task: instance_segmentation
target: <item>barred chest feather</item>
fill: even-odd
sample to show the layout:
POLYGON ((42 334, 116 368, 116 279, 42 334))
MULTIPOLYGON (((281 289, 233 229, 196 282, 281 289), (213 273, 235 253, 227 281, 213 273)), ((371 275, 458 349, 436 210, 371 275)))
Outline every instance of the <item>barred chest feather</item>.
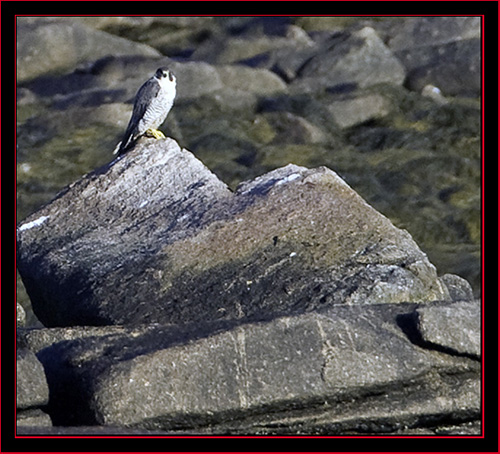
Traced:
POLYGON ((175 81, 172 82, 167 79, 159 80, 160 90, 158 94, 151 102, 143 117, 140 121, 138 126, 141 133, 150 128, 156 129, 163 123, 172 107, 176 92, 175 81))

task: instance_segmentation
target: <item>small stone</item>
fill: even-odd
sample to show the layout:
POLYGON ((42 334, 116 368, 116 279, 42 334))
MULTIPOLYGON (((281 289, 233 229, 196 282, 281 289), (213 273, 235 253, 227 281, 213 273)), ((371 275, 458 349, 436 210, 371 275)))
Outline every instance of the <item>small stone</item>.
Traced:
POLYGON ((39 409, 32 409, 28 410, 22 410, 16 412, 16 427, 51 427, 52 423, 51 419, 49 415, 43 411, 39 409))
POLYGON ((376 95, 359 96, 358 98, 334 101, 330 104, 329 109, 337 125, 344 129, 363 123, 370 120, 383 118, 391 112, 391 104, 384 96, 376 95))
POLYGON ((47 404, 49 399, 49 391, 45 375, 44 368, 33 352, 27 349, 17 349, 16 378, 17 408, 24 409, 43 406, 47 404))
POLYGON ((452 301, 469 301, 474 299, 474 296, 472 288, 468 281, 457 275, 451 274, 446 274, 440 277, 440 281, 446 286, 451 297, 452 301))
POLYGON ((16 305, 16 323, 17 327, 21 327, 25 326, 26 320, 26 313, 23 307, 18 303, 16 305))
POLYGON ((481 357, 481 304, 479 300, 473 301, 465 301, 436 305, 422 305, 416 311, 418 318, 418 328, 423 340, 455 351, 456 353, 471 355, 477 357, 481 357))
POLYGON ((443 105, 448 103, 447 99, 443 96, 441 90, 437 87, 434 86, 430 84, 427 84, 422 90, 422 95, 429 98, 433 100, 437 103, 443 105))

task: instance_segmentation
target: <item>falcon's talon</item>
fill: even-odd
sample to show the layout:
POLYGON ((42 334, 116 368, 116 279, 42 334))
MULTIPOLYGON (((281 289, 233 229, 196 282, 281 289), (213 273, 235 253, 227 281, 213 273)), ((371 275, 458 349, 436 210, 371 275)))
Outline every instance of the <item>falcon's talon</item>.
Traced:
POLYGON ((164 139, 166 138, 162 131, 150 128, 145 133, 145 135, 149 137, 153 137, 156 139, 164 139))

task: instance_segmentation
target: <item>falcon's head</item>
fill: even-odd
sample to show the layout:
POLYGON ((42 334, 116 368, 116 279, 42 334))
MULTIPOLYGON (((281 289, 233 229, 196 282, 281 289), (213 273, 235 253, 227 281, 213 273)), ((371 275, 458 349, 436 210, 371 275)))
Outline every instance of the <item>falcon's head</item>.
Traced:
POLYGON ((175 77, 171 70, 165 67, 163 67, 156 70, 155 76, 158 80, 163 81, 161 80, 168 78, 169 82, 173 82, 175 81, 175 77))

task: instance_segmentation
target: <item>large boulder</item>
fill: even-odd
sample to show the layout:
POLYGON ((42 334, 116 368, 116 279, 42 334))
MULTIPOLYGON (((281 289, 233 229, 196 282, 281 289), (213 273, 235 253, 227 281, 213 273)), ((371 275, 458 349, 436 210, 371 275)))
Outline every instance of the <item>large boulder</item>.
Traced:
MULTIPOLYGON (((129 120, 134 96, 142 83, 161 65, 172 65, 179 81, 176 104, 163 128, 164 134, 175 138, 194 153, 230 187, 290 162, 307 167, 327 166, 335 170, 371 204, 409 232, 439 270, 460 274, 472 283, 477 298, 481 289, 480 262, 480 158, 481 107, 479 99, 465 100, 452 96, 467 91, 477 94, 480 83, 481 17, 360 17, 328 17, 246 18, 112 17, 68 18, 18 17, 17 140, 17 208, 18 222, 36 211, 65 186, 110 160, 110 151, 121 138, 129 120), (403 88, 399 61, 406 71, 403 88), (246 68, 221 66, 237 62, 246 68), (272 71, 284 80, 277 79, 263 68, 272 71)), ((27 324, 32 326, 34 317, 27 297, 19 283, 18 300, 27 311, 27 324)))
MULTIPOLYGON (((402 303, 365 306, 335 306, 323 312, 276 318, 272 321, 237 325, 221 322, 206 325, 202 330, 198 324, 178 326, 144 326, 133 329, 106 327, 77 330, 65 328, 32 330, 21 333, 29 347, 35 349, 47 372, 51 393, 50 413, 55 425, 100 424, 111 428, 123 426, 169 431, 181 430, 202 433, 220 433, 247 434, 385 432, 477 420, 480 414, 480 361, 476 358, 429 344, 422 340, 421 324, 416 313, 425 314, 425 325, 439 323, 443 337, 452 336, 455 330, 471 338, 479 335, 479 310, 473 315, 473 323, 460 319, 448 326, 441 324, 441 303, 419 305, 402 303)), ((479 302, 470 304, 479 309, 479 302)))
POLYGON ((32 351, 23 347, 24 343, 21 337, 16 354, 16 427, 29 426, 52 426, 51 417, 44 411, 49 401, 49 388, 43 366, 32 351))
POLYGON ((336 89, 342 86, 350 85, 364 88, 383 83, 394 85, 401 85, 405 78, 405 70, 403 66, 379 37, 373 28, 366 27, 353 33, 334 35, 329 42, 323 45, 323 50, 310 57, 297 72, 297 79, 293 82, 292 87, 295 91, 312 90, 336 89))
POLYGON ((18 267, 37 316, 47 326, 96 325, 152 322, 173 323, 227 319, 266 319, 278 315, 323 309, 336 304, 360 304, 449 299, 448 291, 438 278, 435 269, 407 232, 397 228, 385 217, 371 207, 337 175, 327 168, 311 169, 289 165, 240 185, 234 193, 187 150, 181 150, 176 141, 148 139, 121 158, 84 177, 61 192, 53 201, 18 226, 18 267))
POLYGON ((18 409, 36 408, 47 404, 49 399, 49 391, 43 367, 33 352, 24 348, 17 349, 16 360, 16 400, 18 409))
POLYGON ((101 57, 111 55, 135 55, 161 57, 161 53, 149 46, 127 40, 87 26, 79 22, 61 18, 17 17, 17 40, 16 44, 17 72, 17 82, 24 82, 45 74, 61 73, 73 69, 77 64, 95 60, 101 57))
POLYGON ((388 41, 388 46, 405 67, 407 74, 406 84, 411 90, 419 91, 429 84, 439 87, 444 94, 477 97, 481 96, 481 17, 423 17, 407 19, 394 28, 388 41))

